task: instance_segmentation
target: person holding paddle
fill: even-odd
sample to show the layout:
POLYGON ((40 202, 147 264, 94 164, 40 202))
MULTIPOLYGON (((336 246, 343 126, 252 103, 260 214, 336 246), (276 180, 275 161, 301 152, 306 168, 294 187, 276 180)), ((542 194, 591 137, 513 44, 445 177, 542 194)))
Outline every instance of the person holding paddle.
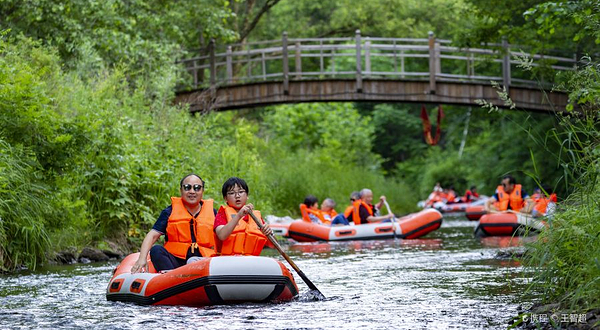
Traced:
POLYGON ((212 227, 215 217, 215 212, 212 199, 202 200, 205 184, 201 177, 196 174, 189 174, 180 180, 180 191, 181 197, 171 197, 171 205, 163 210, 152 228, 146 236, 141 246, 139 258, 131 268, 131 272, 147 271, 147 258, 149 253, 153 265, 157 271, 170 270, 185 265, 188 259, 195 257, 209 257, 215 255, 214 246, 214 236, 212 232, 212 227), (166 235, 165 245, 154 245, 161 235, 166 235))
POLYGON ((213 228, 217 237, 216 244, 216 253, 219 255, 259 255, 267 241, 267 236, 272 234, 272 229, 262 220, 260 212, 254 209, 253 204, 246 204, 249 193, 249 188, 247 184, 243 179, 236 177, 231 177, 223 184, 222 191, 226 204, 221 206, 215 218, 213 228), (248 216, 251 213, 262 222, 262 229, 248 216))
POLYGON ((381 196, 379 201, 377 205, 372 205, 373 198, 373 194, 371 190, 365 188, 360 191, 360 199, 356 200, 353 204, 354 208, 348 218, 353 220, 356 225, 365 224, 373 222, 380 222, 393 219, 394 215, 390 214, 381 216, 377 215, 383 204, 386 200, 385 196, 381 196))

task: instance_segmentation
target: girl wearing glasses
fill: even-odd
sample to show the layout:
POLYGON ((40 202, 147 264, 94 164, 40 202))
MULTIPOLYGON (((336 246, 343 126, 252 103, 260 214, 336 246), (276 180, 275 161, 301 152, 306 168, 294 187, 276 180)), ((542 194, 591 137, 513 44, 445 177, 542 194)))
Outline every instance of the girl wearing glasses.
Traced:
POLYGON ((246 204, 249 193, 249 187, 243 179, 236 177, 231 177, 223 184, 222 191, 226 204, 221 206, 215 218, 214 225, 214 231, 217 237, 216 244, 216 253, 222 255, 259 255, 267 241, 266 235, 271 235, 272 231, 266 223, 261 232, 254 220, 248 214, 251 212, 264 223, 258 210, 254 210, 253 204, 246 204))

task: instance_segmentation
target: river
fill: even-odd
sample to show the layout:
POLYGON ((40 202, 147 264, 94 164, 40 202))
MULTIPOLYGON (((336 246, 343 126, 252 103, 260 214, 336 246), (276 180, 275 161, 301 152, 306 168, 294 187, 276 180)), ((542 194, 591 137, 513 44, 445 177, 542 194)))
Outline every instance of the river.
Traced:
MULTIPOLYGON (((247 304, 199 308, 154 306, 143 306, 107 301, 105 295, 106 287, 117 262, 46 267, 36 271, 0 276, 0 329, 185 329, 194 327, 212 329, 470 329, 478 328, 506 329, 509 321, 528 300, 523 294, 532 275, 515 260, 496 257, 499 251, 518 249, 519 241, 501 238, 474 239, 473 232, 476 223, 446 216, 442 228, 422 239, 355 242, 300 244, 291 245, 287 248, 290 256, 326 297, 326 301, 309 301, 301 297, 295 301, 278 304, 247 304)), ((301 293, 309 291, 301 279, 295 275, 301 293)), ((277 257, 277 251, 269 250, 262 254, 277 257)))

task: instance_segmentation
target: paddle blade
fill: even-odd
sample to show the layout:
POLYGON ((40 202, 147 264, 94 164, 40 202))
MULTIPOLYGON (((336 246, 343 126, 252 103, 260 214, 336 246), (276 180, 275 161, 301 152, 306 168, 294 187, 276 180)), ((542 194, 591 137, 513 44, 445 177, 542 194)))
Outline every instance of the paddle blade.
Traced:
POLYGON ((305 293, 301 295, 300 300, 303 301, 322 301, 326 299, 324 295, 318 290, 310 290, 305 293))

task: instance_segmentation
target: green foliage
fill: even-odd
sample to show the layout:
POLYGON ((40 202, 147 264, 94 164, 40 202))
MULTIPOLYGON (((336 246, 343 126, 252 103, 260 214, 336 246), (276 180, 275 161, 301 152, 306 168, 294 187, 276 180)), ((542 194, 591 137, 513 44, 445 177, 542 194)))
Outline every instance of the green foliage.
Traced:
POLYGON ((421 38, 426 38, 428 31, 434 31, 440 38, 448 38, 454 29, 462 23, 456 18, 465 6, 463 1, 438 0, 425 2, 416 0, 353 1, 349 0, 341 1, 283 1, 272 9, 270 15, 261 20, 252 38, 259 40, 279 39, 285 30, 293 38, 307 37, 352 37, 356 29, 360 29, 364 36, 421 38))
POLYGON ((303 148, 316 151, 316 155, 321 161, 336 162, 347 162, 375 166, 379 165, 379 158, 371 153, 373 132, 374 128, 370 123, 370 118, 361 117, 352 104, 331 103, 329 104, 300 104, 288 106, 280 106, 271 111, 265 118, 265 125, 269 131, 272 139, 279 141, 293 151, 303 148))

